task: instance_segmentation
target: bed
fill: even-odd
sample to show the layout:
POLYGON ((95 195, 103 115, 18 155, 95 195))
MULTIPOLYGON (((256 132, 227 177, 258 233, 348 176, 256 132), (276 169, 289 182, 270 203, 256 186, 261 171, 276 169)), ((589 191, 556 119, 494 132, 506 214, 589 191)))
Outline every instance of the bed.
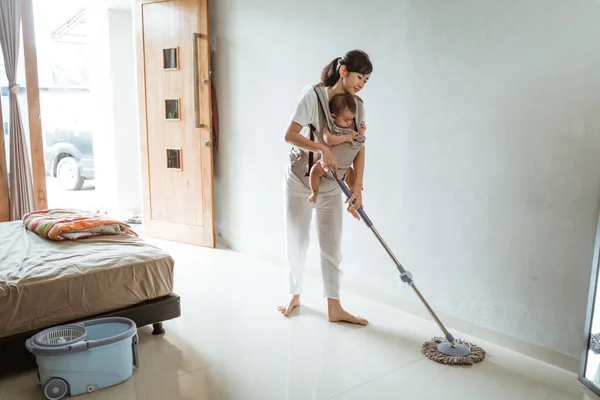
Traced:
POLYGON ((22 221, 0 223, 0 359, 0 374, 35 366, 35 358, 25 350, 24 341, 37 332, 52 326, 103 316, 121 316, 133 319, 138 327, 153 324, 155 335, 164 333, 162 321, 180 317, 180 299, 173 291, 174 261, 170 255, 138 238, 130 235, 104 235, 76 241, 67 240, 59 242, 47 240, 24 228, 22 221))

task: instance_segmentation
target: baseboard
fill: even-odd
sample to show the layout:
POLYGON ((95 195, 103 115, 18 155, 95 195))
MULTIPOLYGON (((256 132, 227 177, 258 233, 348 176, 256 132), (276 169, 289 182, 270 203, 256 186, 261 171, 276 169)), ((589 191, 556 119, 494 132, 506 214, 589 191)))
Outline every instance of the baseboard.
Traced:
MULTIPOLYGON (((510 336, 449 315, 437 312, 438 317, 442 320, 449 330, 460 332, 503 347, 573 373, 578 374, 579 370, 579 358, 544 347, 534 343, 530 343, 510 336)), ((391 295, 366 289, 362 285, 346 280, 343 286, 344 290, 380 303, 384 304, 420 318, 427 319, 431 319, 431 317, 423 306, 419 303, 412 303, 391 295)), ((319 279, 319 275, 313 277, 319 279)))
MULTIPOLYGON (((576 374, 579 374, 579 358, 532 343, 527 342, 455 317, 437 312, 439 316, 447 327, 453 331, 462 333, 497 345, 576 374)), ((343 290, 395 308, 407 313, 423 319, 432 319, 421 303, 411 303, 400 298, 380 291, 370 290, 358 282, 353 282, 348 279, 344 279, 343 290)), ((220 237, 221 248, 226 248, 260 258, 273 265, 282 268, 287 267, 283 254, 279 257, 273 253, 272 243, 256 243, 256 238, 251 238, 228 231, 229 240, 224 240, 220 237), (232 243, 239 244, 234 246, 229 245, 232 243)), ((307 268, 305 272, 305 277, 320 280, 321 276, 319 270, 307 268)))

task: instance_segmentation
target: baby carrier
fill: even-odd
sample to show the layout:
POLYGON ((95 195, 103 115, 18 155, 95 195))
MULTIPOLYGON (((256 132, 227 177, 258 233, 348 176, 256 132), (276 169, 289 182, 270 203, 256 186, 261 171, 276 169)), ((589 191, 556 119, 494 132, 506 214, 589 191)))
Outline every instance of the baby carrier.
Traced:
MULTIPOLYGON (((357 109, 355 117, 355 125, 354 129, 342 129, 335 126, 332 118, 327 99, 327 88, 321 83, 314 86, 320 106, 318 109, 318 117, 321 122, 325 122, 330 132, 334 135, 339 135, 354 131, 358 131, 364 118, 364 113, 362 101, 358 96, 354 96, 356 101, 357 109)), ((291 170, 303 183, 308 188, 310 188, 309 179, 310 170, 316 161, 317 162, 320 155, 312 152, 308 152, 296 147, 292 147, 290 155, 291 170)), ((338 165, 338 170, 340 178, 345 178, 346 170, 351 167, 356 156, 362 146, 364 145, 365 137, 363 136, 351 143, 345 143, 330 147, 334 157, 338 165)), ((337 188, 337 184, 329 174, 321 179, 320 192, 328 192, 337 188)), ((322 133, 310 123, 310 140, 325 144, 322 133)))

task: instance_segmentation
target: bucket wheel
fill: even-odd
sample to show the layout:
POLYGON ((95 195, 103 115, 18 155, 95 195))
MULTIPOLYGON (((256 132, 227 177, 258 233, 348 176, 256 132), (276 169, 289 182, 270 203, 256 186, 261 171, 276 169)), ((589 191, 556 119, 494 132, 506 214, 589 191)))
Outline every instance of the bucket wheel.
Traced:
POLYGON ((59 378, 50 378, 44 385, 44 394, 48 400, 60 400, 64 398, 68 394, 69 390, 69 386, 67 382, 63 379, 59 378))

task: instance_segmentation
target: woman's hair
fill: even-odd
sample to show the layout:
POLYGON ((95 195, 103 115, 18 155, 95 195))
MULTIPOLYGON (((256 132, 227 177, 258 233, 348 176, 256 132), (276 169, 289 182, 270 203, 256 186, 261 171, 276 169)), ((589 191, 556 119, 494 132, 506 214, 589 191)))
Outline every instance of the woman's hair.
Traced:
POLYGON ((352 114, 356 114, 357 108, 355 100, 353 96, 347 93, 344 93, 333 96, 329 103, 330 112, 337 115, 341 114, 344 110, 348 109, 352 114))
POLYGON ((326 87, 330 87, 336 84, 340 77, 339 69, 343 64, 349 72, 364 74, 369 74, 373 72, 373 67, 368 55, 364 52, 360 50, 351 50, 343 57, 338 57, 331 61, 323 70, 321 76, 321 81, 326 87))

